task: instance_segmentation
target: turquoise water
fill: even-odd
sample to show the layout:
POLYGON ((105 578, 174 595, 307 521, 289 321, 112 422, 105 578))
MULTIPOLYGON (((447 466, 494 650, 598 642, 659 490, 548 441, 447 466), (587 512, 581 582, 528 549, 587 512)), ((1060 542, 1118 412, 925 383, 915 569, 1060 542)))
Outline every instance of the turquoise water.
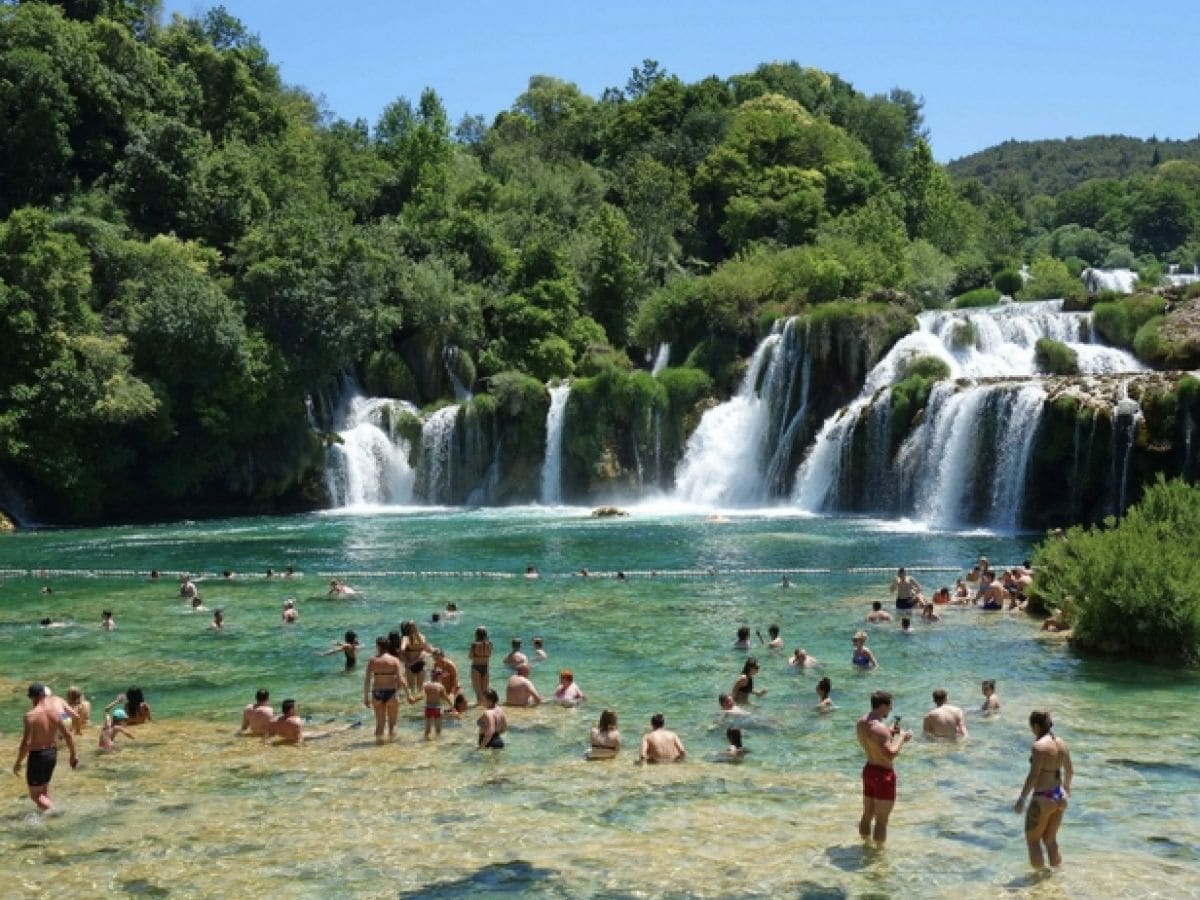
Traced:
POLYGON ((904 636, 895 625, 868 627, 881 670, 866 675, 851 671, 849 641, 873 599, 886 599, 891 570, 906 564, 929 589, 949 582, 982 553, 1001 566, 1028 556, 1027 537, 938 533, 868 520, 803 518, 768 512, 718 518, 645 506, 622 520, 593 520, 582 510, 398 511, 17 534, 0 543, 0 741, 15 755, 25 683, 44 679, 60 693, 78 683, 99 707, 130 684, 141 684, 157 719, 112 755, 97 754, 95 727, 83 739, 83 766, 56 774, 53 792, 65 815, 40 821, 15 777, 1 802, 0 853, 15 861, 19 890, 31 896, 53 889, 202 896, 461 895, 492 888, 549 896, 771 895, 990 896, 1181 896, 1200 893, 1200 765, 1194 761, 1196 673, 1081 660, 1025 617, 954 610, 904 636), (506 677, 499 660, 512 636, 543 635, 550 658, 532 676, 544 695, 553 691, 559 666, 570 666, 590 700, 582 707, 511 711, 509 748, 499 755, 474 752, 474 726, 447 727, 439 742, 423 742, 419 706, 405 707, 397 742, 375 746, 361 706, 361 675, 341 672, 341 656, 318 656, 349 627, 366 643, 410 618, 426 622, 451 599, 463 610, 460 623, 424 628, 468 677, 466 655, 475 625, 487 625, 497 648, 493 683, 506 677), (953 747, 914 740, 899 759, 901 792, 885 853, 865 853, 857 837, 861 759, 852 728, 873 689, 891 689, 906 724, 917 727, 936 686, 969 711, 970 740, 953 747), (1061 839, 1067 866, 1048 880, 1030 879, 1018 817, 1011 810, 1026 771, 1029 709, 1049 706, 1073 753, 1078 777, 1061 839), (758 686, 768 688, 745 732, 750 754, 740 765, 718 762, 725 727, 715 720, 716 694, 729 690, 747 654, 730 649, 737 626, 779 624, 789 652, 800 645, 824 664, 799 676, 761 647, 758 686), (296 700, 316 732, 337 732, 294 749, 233 737, 242 709, 259 685, 296 700), (636 767, 636 745, 652 713, 661 711, 688 747, 689 761, 677 767, 636 767), (198 572, 205 605, 225 610, 228 631, 216 634, 178 598, 175 578, 145 579, 149 569, 198 572), (618 711, 626 749, 610 763, 583 761, 588 731, 606 705, 618 711), (981 678, 997 679, 1003 712, 992 721, 976 716, 981 678), (834 681, 835 714, 813 713, 814 685, 823 673, 834 681), (361 592, 352 600, 326 599, 327 580, 337 574, 361 592), (283 627, 279 613, 285 597, 297 598, 301 622, 283 627), (628 581, 573 576, 581 568, 632 573, 628 581), (113 609, 119 628, 108 634, 97 627, 101 609, 113 609), (303 574, 290 582, 262 576, 290 565, 303 574), (34 625, 44 615, 75 624, 50 631, 34 625), (536 582, 519 576, 531 563, 543 574, 536 582))

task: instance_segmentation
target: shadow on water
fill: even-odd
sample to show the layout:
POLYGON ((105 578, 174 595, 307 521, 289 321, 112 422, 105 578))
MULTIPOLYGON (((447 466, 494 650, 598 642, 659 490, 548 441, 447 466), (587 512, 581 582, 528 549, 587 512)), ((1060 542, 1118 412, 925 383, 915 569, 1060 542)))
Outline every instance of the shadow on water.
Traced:
POLYGON ((843 900, 850 895, 842 888, 834 886, 826 886, 810 882, 802 882, 796 886, 796 897, 800 900, 843 900))
POLYGON ((472 874, 457 879, 426 885, 416 890, 398 893, 398 898, 457 898, 479 892, 521 893, 537 886, 544 887, 546 882, 556 874, 553 870, 534 866, 527 861, 514 860, 509 862, 490 864, 479 869, 472 874))
POLYGON ((882 859, 882 850, 867 844, 856 844, 846 845, 829 846, 825 853, 831 864, 845 872, 859 872, 869 869, 882 859))
POLYGON ((1107 762, 1114 765, 1123 766, 1134 770, 1145 776, 1152 776, 1156 774, 1177 775, 1200 779, 1200 767, 1184 763, 1179 763, 1155 761, 1144 761, 1126 758, 1108 758, 1107 762))
POLYGON ((169 890, 146 880, 142 879, 134 879, 127 881, 121 882, 121 888, 124 893, 134 896, 155 897, 166 897, 170 895, 169 890))

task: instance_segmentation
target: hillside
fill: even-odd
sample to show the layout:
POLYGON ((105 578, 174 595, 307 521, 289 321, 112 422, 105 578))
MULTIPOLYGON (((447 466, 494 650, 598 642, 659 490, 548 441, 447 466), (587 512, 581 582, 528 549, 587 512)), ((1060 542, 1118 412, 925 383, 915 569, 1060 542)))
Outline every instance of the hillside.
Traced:
POLYGON ((1111 135, 1036 141, 1008 141, 949 163, 947 169, 956 179, 977 178, 990 190, 1007 177, 1018 176, 1028 181, 1030 192, 1055 195, 1091 179, 1102 178, 1121 179, 1148 172, 1161 162, 1172 159, 1200 160, 1200 137, 1189 140, 1160 140, 1111 135))

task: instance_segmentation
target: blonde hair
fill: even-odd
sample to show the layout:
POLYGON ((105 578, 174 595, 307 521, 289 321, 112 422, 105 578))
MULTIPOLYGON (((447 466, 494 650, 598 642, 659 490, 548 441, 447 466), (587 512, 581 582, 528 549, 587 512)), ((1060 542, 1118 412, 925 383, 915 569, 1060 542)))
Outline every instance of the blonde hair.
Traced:
POLYGON ((560 671, 559 676, 560 680, 563 679, 569 679, 573 680, 573 672, 570 668, 565 668, 560 671))

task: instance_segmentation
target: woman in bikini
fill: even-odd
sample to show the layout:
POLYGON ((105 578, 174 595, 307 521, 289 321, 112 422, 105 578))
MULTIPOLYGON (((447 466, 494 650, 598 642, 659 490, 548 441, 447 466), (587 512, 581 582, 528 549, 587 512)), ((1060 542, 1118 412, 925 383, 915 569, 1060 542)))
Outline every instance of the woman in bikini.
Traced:
POLYGON ((1025 819, 1025 832, 1030 862, 1034 869, 1042 870, 1047 857, 1051 866, 1061 866, 1062 858, 1057 842, 1057 836, 1068 801, 1073 772, 1069 750, 1066 743, 1052 733, 1053 722, 1048 711, 1033 711, 1029 718, 1030 727, 1036 737, 1031 749, 1030 770, 1014 808, 1017 813, 1022 813, 1027 798, 1032 794, 1025 819))
POLYGON ((152 721, 151 710, 144 698, 144 694, 141 688, 136 686, 130 686, 125 693, 125 707, 127 715, 126 726, 134 726, 144 724, 152 721))
POLYGON ((853 649, 851 661, 855 668, 864 671, 878 668, 878 663, 872 651, 866 645, 867 636, 865 632, 860 630, 853 635, 852 639, 853 649))
POLYGON ((731 695, 735 704, 747 703, 751 696, 761 697, 768 693, 766 689, 754 689, 753 677, 759 670, 759 665, 755 657, 749 657, 744 664, 742 672, 736 680, 731 690, 731 695))
POLYGON ((469 651, 469 657, 471 669, 471 682, 477 701, 477 705, 481 705, 485 694, 489 687, 489 663, 493 648, 492 642, 488 638, 487 628, 480 626, 475 630, 475 640, 469 651))
POLYGON ((607 709, 602 712, 597 726, 592 729, 590 735, 590 746, 586 757, 591 760, 600 759, 608 759, 614 757, 620 748, 620 735, 617 725, 617 716, 614 711, 607 709))
POLYGON ((418 629, 415 621, 409 620, 401 624, 401 636, 400 656, 405 668, 406 693, 410 702, 415 702, 414 697, 419 699, 425 680, 423 673, 425 666, 424 656, 429 648, 425 638, 418 629))

